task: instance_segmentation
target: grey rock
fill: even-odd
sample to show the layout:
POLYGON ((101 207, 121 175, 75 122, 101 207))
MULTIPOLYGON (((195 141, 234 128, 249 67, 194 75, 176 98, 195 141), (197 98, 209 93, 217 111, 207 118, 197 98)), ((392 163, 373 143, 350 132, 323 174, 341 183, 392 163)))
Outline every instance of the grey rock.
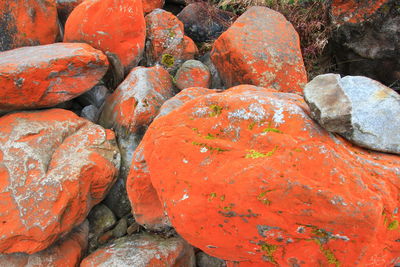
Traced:
POLYGON ((197 267, 225 267, 226 265, 225 261, 224 260, 213 257, 201 251, 196 254, 196 261, 197 267))
POLYGON ((100 113, 99 109, 95 106, 94 105, 91 105, 84 107, 81 112, 81 117, 85 118, 94 123, 96 123, 99 117, 100 113))
POLYGON ((200 87, 209 88, 211 84, 211 76, 210 71, 207 66, 200 61, 196 60, 186 60, 178 70, 175 77, 176 85, 180 91, 181 90, 192 87, 200 87), (201 74, 201 79, 198 77, 192 77, 190 74, 194 72, 201 74))
POLYGON ((210 56, 210 52, 208 52, 200 58, 200 61, 207 66, 210 71, 211 75, 211 82, 210 89, 226 89, 221 78, 220 77, 218 72, 215 66, 211 60, 210 56))
POLYGON ((103 204, 99 204, 94 207, 91 211, 88 216, 90 230, 90 234, 95 234, 93 235, 98 236, 103 233, 109 230, 116 224, 116 220, 115 216, 111 210, 105 205, 103 204))
POLYGON ((107 88, 103 85, 96 85, 90 90, 79 97, 77 98, 78 102, 82 104, 84 106, 93 105, 100 109, 105 101, 108 95, 110 94, 107 88))
POLYGON ((128 225, 127 224, 127 219, 125 218, 121 218, 118 222, 114 229, 112 230, 113 236, 114 237, 118 238, 124 236, 127 232, 128 225))
POLYGON ((385 152, 400 154, 400 116, 400 95, 393 90, 378 82, 366 77, 358 76, 347 76, 343 78, 336 74, 326 74, 318 76, 306 85, 304 92, 306 102, 309 104, 311 111, 311 116, 321 124, 321 126, 330 131, 338 133, 355 144, 365 148, 385 152))
MULTIPOLYGON (((127 214, 131 212, 131 207, 129 199, 127 195, 127 193, 125 183, 126 183, 124 179, 123 178, 119 178, 113 186, 110 191, 107 195, 103 202, 108 207, 109 207, 118 218, 121 218, 127 214)), ((127 173, 123 176, 126 177, 127 173)))

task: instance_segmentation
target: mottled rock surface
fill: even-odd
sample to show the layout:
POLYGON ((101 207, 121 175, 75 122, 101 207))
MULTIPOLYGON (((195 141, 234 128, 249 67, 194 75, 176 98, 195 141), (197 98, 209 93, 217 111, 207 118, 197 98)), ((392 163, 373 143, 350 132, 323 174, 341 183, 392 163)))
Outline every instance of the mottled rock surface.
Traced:
POLYGON ((106 72, 108 67, 108 62, 106 57, 101 51, 97 50, 86 44, 58 43, 56 44, 27 47, 20 48, 0 53, 0 83, 2 86, 0 93, 0 111, 8 111, 22 109, 32 109, 46 107, 50 107, 78 96, 91 89, 103 76, 106 72))
POLYGON ((211 84, 211 75, 208 67, 201 62, 196 60, 189 60, 184 62, 177 72, 175 78, 176 86, 181 90, 192 87, 200 87, 209 88, 211 84))
POLYGON ((65 23, 69 15, 73 10, 76 7, 85 0, 56 0, 57 11, 59 20, 61 21, 62 25, 65 25, 65 23))
POLYGON ((60 237, 84 221, 90 209, 101 201, 114 182, 120 166, 120 157, 114 133, 77 116, 72 112, 60 109, 52 109, 47 111, 14 113, 0 117, 0 214, 2 227, 0 229, 0 253, 6 253, 23 252, 31 254, 47 248, 60 237))
POLYGON ((323 127, 329 131, 339 133, 352 142, 362 147, 385 152, 400 154, 400 118, 396 114, 400 114, 400 95, 391 89, 378 82, 366 77, 358 76, 347 76, 343 78, 336 74, 326 74, 318 76, 305 86, 305 99, 310 106, 312 117, 320 123, 323 127))
POLYGON ((149 13, 155 9, 160 8, 162 8, 164 4, 165 0, 142 0, 143 7, 143 11, 145 14, 149 13))

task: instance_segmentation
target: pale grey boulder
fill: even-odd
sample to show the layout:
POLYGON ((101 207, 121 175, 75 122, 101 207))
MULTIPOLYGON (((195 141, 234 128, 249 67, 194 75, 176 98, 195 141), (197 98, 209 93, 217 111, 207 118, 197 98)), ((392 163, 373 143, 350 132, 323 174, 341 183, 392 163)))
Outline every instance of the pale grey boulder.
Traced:
POLYGON ((355 144, 368 149, 391 153, 400 154, 400 95, 390 88, 376 81, 366 77, 360 76, 347 76, 342 78, 336 74, 325 74, 318 76, 306 85, 304 92, 304 97, 311 110, 311 115, 322 127, 331 132, 336 132, 355 144))

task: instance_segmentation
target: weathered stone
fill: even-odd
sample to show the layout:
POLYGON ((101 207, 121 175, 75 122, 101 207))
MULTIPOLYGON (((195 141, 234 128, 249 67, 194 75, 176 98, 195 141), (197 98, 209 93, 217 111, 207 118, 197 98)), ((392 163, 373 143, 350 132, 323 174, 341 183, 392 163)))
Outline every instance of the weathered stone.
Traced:
MULTIPOLYGON (((55 0, 0 0, 0 51, 8 50, 24 46, 30 46, 54 43, 58 34, 57 13, 56 4, 55 0)), ((34 54, 28 54, 31 56, 34 54)))
POLYGON ((209 88, 211 84, 211 75, 209 70, 207 66, 205 66, 202 62, 195 60, 189 60, 184 62, 177 72, 175 78, 176 86, 181 90, 192 87, 200 87, 209 88))
POLYGON ((391 89, 378 82, 366 77, 358 76, 347 76, 343 78, 336 74, 326 74, 318 76, 308 83, 305 89, 305 98, 311 109, 312 117, 320 123, 323 127, 329 131, 338 133, 357 145, 370 149, 386 152, 400 154, 400 118, 395 114, 400 113, 400 95, 391 89))
POLYGON ((65 23, 69 15, 73 10, 76 7, 85 0, 56 0, 57 10, 59 20, 60 20, 62 25, 65 25, 65 23))
POLYGON ((105 205, 103 204, 99 204, 94 207, 91 211, 88 216, 88 218, 90 225, 90 232, 96 234, 94 235, 99 235, 111 229, 116 223, 117 222, 115 216, 111 210, 105 205))
MULTIPOLYGON (((126 171, 123 166, 121 172, 120 177, 113 186, 108 194, 104 200, 104 204, 108 206, 118 218, 121 218, 127 214, 131 212, 131 207, 130 202, 127 195, 126 186, 126 171)), ((139 143, 139 141, 135 141, 132 145, 137 147, 136 142, 139 143)), ((127 166, 128 169, 131 166, 127 166)))
POLYGON ((106 99, 109 95, 110 94, 107 88, 103 85, 96 85, 91 89, 77 98, 78 102, 85 106, 89 105, 93 105, 100 109, 103 105, 106 99))
POLYGON ((74 227, 82 223, 92 207, 100 202, 108 191, 117 177, 120 164, 120 157, 114 133, 79 117, 70 111, 59 109, 53 109, 37 112, 23 112, 6 115, 0 118, 0 215, 1 219, 0 236, 0 249, 1 253, 25 252, 31 254, 47 248, 61 236, 67 233, 74 227))
POLYGON ((211 76, 211 84, 209 88, 212 89, 225 89, 225 87, 222 80, 219 75, 218 71, 215 66, 211 60, 210 56, 210 52, 208 52, 199 59, 204 64, 207 66, 210 72, 211 76))
POLYGON ((127 223, 127 219, 125 218, 121 218, 118 222, 114 229, 112 230, 113 236, 113 237, 118 238, 123 236, 126 235, 128 226, 127 223))
POLYGON ((195 259, 192 247, 186 243, 183 239, 177 237, 166 239, 155 235, 143 234, 120 238, 116 240, 111 244, 99 249, 84 259, 81 264, 81 267, 87 267, 94 266, 98 267, 119 266, 133 266, 137 267, 160 266, 170 266, 195 267, 195 259))
POLYGON ((89 90, 101 79, 106 72, 108 67, 108 62, 106 57, 101 51, 97 50, 86 44, 57 43, 55 44, 20 48, 0 53, 0 83, 2 86, 0 93, 0 111, 8 111, 22 109, 33 109, 53 106, 62 102, 67 101, 80 95, 89 90))
POLYGON ((164 7, 163 6, 165 1, 163 0, 142 0, 143 7, 143 11, 145 14, 149 13, 155 9, 164 7))
POLYGON ((226 265, 225 261, 208 255, 205 253, 201 251, 196 254, 196 265, 199 267, 225 267, 226 265))
POLYGON ((83 108, 80 115, 81 117, 86 119, 94 123, 96 123, 99 117, 100 113, 100 112, 97 107, 93 105, 90 105, 83 108))
POLYGON ((272 87, 283 92, 296 92, 301 94, 304 86, 307 82, 307 77, 301 53, 298 34, 284 16, 277 12, 265 7, 251 7, 233 23, 231 27, 226 31, 215 41, 211 54, 211 58, 226 86, 229 87, 240 84, 249 84, 267 87, 272 87))

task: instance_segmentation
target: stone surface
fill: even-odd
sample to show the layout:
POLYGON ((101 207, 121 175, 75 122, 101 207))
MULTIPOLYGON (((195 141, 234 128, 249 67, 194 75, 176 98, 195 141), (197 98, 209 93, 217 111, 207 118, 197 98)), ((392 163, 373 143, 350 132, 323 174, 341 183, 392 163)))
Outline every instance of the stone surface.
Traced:
POLYGON ((108 95, 110 94, 107 88, 103 85, 97 85, 82 95, 77 98, 78 102, 85 106, 89 105, 93 105, 100 109, 105 101, 108 95))
POLYGON ((222 80, 219 75, 218 71, 215 66, 211 60, 210 56, 210 52, 208 52, 199 59, 201 62, 207 66, 210 72, 211 76, 211 84, 209 88, 212 89, 224 89, 225 87, 222 80))
POLYGON ((111 53, 118 57, 125 69, 125 73, 127 73, 140 62, 143 53, 145 38, 145 24, 142 7, 142 0, 86 0, 75 8, 68 18, 65 28, 64 42, 85 42, 102 51, 111 53))
POLYGON ((208 255, 205 253, 201 251, 196 254, 196 265, 199 267, 224 267, 226 266, 225 261, 208 255))
POLYGON ((114 214, 113 213, 107 206, 103 204, 99 204, 94 207, 90 212, 88 216, 88 218, 90 225, 90 232, 98 236, 99 235, 109 230, 114 227, 117 222, 117 221, 114 214))
POLYGON ((362 1, 352 0, 333 0, 331 5, 332 7, 332 13, 335 24, 341 25, 347 23, 359 23, 369 19, 372 16, 384 5, 392 1, 390 0, 366 0, 362 1))
POLYGON ((0 51, 8 50, 24 46, 28 46, 54 43, 58 34, 57 13, 56 4, 55 0, 0 0, 0 51))
POLYGON ((352 145, 342 138, 328 133, 312 120, 307 105, 301 97, 295 94, 280 93, 273 89, 243 85, 228 90, 222 93, 208 94, 187 102, 179 108, 153 122, 143 138, 144 154, 152 183, 174 227, 183 238, 209 255, 231 261, 250 261, 252 266, 285 265, 324 266, 332 265, 341 266, 390 266, 399 261, 400 243, 399 220, 400 156, 368 151, 352 145))
POLYGON ((120 165, 120 157, 114 133, 79 117, 69 111, 58 109, 44 110, 46 111, 15 113, 0 117, 0 214, 2 227, 0 229, 0 249, 1 253, 25 252, 31 254, 44 249, 51 245, 55 240, 83 222, 92 207, 100 202, 108 191, 117 176, 120 165))
MULTIPOLYGON (((132 212, 136 221, 147 229, 158 231, 164 230, 170 227, 171 225, 168 218, 164 212, 156 191, 155 190, 151 182, 150 175, 144 154, 145 146, 141 142, 134 152, 132 159, 131 168, 127 180, 127 186, 126 184, 129 199, 132 205, 132 212)), ((156 119, 166 115, 178 108, 188 101, 200 96, 212 93, 215 91, 204 88, 190 88, 182 91, 172 98, 166 101, 162 106, 156 119)))
POLYGON ((302 93, 303 87, 307 83, 307 79, 300 48, 299 38, 297 33, 289 22, 279 13, 265 7, 251 7, 233 23, 231 27, 216 40, 211 51, 211 58, 226 86, 229 87, 240 84, 249 84, 267 87, 271 86, 276 89, 283 92, 293 92, 302 93))
POLYGON ((152 66, 156 64, 160 64, 170 72, 174 73, 184 61, 192 59, 198 52, 197 48, 193 41, 188 37, 184 35, 184 28, 182 22, 175 16, 171 13, 160 9, 156 9, 145 17, 146 23, 146 61, 148 66, 152 66))
POLYGON ((128 226, 127 223, 127 219, 125 218, 121 218, 118 222, 114 229, 112 230, 113 236, 113 237, 118 238, 122 237, 122 236, 126 235, 128 226))
POLYGON ((108 62, 106 57, 101 51, 97 50, 86 44, 76 44, 59 43, 55 44, 20 48, 0 53, 0 83, 2 86, 0 93, 0 111, 8 111, 22 109, 30 109, 53 106, 59 103, 69 100, 78 96, 89 90, 101 79, 107 70, 108 66, 108 62))
POLYGON ((192 247, 186 243, 183 239, 177 237, 166 239, 154 235, 144 234, 140 234, 127 237, 123 237, 116 240, 111 244, 99 249, 84 259, 81 264, 81 267, 85 267, 96 266, 96 267, 121 266, 149 267, 164 266, 195 267, 195 259, 192 247))
POLYGON ((214 40, 220 36, 229 26, 231 20, 235 17, 232 13, 219 9, 210 4, 206 2, 195 2, 188 5, 178 14, 178 18, 184 25, 185 34, 192 38, 196 42, 209 42, 214 40))
POLYGON ((320 123, 323 127, 329 131, 339 133, 352 142, 362 147, 374 150, 392 153, 400 154, 400 119, 396 114, 400 113, 400 95, 391 89, 378 82, 366 77, 358 76, 347 76, 343 78, 336 74, 325 74, 318 76, 308 83, 304 91, 305 95, 305 99, 310 106, 312 117, 320 123))
POLYGON ((81 112, 80 116, 94 123, 96 123, 99 117, 100 113, 100 112, 97 107, 93 105, 89 105, 89 106, 84 107, 81 112))
POLYGON ((9 267, 24 267, 55 266, 74 267, 79 265, 81 258, 84 254, 87 246, 88 234, 88 224, 87 221, 80 226, 76 228, 70 233, 45 250, 39 252, 31 255, 23 253, 5 254, 0 254, 0 266, 9 267))
MULTIPOLYGON (((131 212, 131 207, 129 199, 128 199, 125 182, 126 173, 125 169, 121 171, 120 178, 119 178, 110 190, 110 192, 109 192, 104 200, 104 204, 106 204, 113 212, 118 218, 121 218, 127 214, 131 212)), ((134 146, 137 144, 135 143, 131 144, 134 146)), ((139 142, 140 141, 135 141, 135 142, 139 142)), ((129 165, 128 168, 130 167, 129 165)))
POLYGON ((145 14, 149 13, 155 9, 164 7, 163 6, 165 1, 163 0, 142 0, 143 7, 143 11, 145 14))
POLYGON ((57 11, 59 20, 61 21, 62 25, 65 25, 65 23, 69 15, 73 10, 76 7, 85 0, 56 0, 57 11))
POLYGON ((192 87, 200 87, 209 88, 211 84, 211 75, 209 70, 207 66, 200 61, 194 60, 189 60, 184 62, 177 72, 175 78, 176 85, 180 91, 181 90, 192 87))

